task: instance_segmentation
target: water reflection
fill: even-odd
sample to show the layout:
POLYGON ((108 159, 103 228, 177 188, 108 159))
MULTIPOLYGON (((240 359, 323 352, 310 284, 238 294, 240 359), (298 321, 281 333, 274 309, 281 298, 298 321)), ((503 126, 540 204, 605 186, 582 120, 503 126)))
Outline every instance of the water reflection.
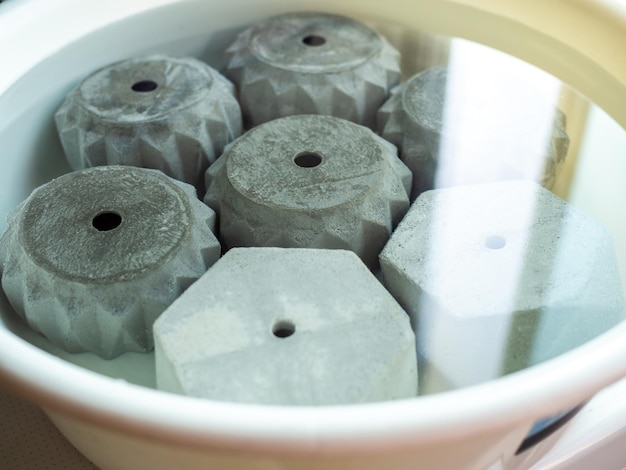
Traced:
MULTIPOLYGON (((579 135, 570 146, 565 114, 558 106, 572 96, 557 79, 521 61, 473 43, 457 40, 451 42, 448 65, 431 68, 408 80, 381 112, 382 133, 399 147, 403 159, 416 175, 412 198, 418 198, 386 249, 383 274, 391 291, 410 312, 417 335, 420 364, 420 390, 422 394, 479 383, 543 362, 590 340, 622 320, 624 310, 621 282, 612 241, 603 226, 543 188, 557 188, 563 195, 568 193, 571 171, 558 181, 567 158, 576 163, 579 135), (394 263, 402 276, 390 272, 394 263)), ((577 129, 587 108, 579 107, 584 113, 574 116, 577 129)))

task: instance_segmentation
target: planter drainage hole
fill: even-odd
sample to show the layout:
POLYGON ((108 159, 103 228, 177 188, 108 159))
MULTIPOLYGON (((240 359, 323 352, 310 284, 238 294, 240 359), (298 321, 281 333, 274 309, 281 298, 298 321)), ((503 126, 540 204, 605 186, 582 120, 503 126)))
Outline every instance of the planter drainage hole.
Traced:
POLYGON ((134 83, 131 87, 133 91, 138 92, 149 92, 153 91, 157 88, 158 84, 155 82, 151 80, 144 80, 134 83))
POLYGON ((294 334, 296 330, 295 326, 292 322, 288 321, 279 321, 274 324, 272 331, 274 335, 278 338, 286 338, 294 334))
POLYGON ((312 152, 304 152, 297 155, 294 159, 294 163, 300 167, 305 168, 312 168, 318 166, 322 161, 322 157, 318 153, 312 152))
POLYGON ((486 238, 485 242, 485 246, 490 249, 496 250, 498 249, 502 249, 506 244, 506 240, 504 237, 497 235, 493 235, 486 238))
POLYGON ((92 220, 92 224, 95 229, 99 231, 104 232, 112 230, 116 228, 120 225, 122 221, 122 217, 118 213, 112 212, 102 212, 94 217, 92 220))
POLYGON ((316 35, 306 35, 302 40, 303 43, 308 46, 315 47, 321 46, 325 44, 326 43, 326 39, 322 36, 316 35))

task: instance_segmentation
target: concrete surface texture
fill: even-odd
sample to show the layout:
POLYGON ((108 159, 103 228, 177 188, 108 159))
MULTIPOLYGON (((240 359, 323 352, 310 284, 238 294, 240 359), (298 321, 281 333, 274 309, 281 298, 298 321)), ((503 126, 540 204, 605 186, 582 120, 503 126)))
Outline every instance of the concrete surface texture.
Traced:
POLYGON ((157 380, 157 386, 163 390, 223 401, 283 405, 334 405, 396 399, 415 396, 417 389, 417 367, 414 336, 406 313, 353 253, 343 250, 260 248, 239 248, 231 250, 164 312, 154 325, 157 380))
POLYGON ((427 191, 417 199, 381 254, 381 264, 385 285, 410 314, 416 331, 421 372, 443 380, 443 387, 457 387, 488 380, 545 361, 584 343, 605 331, 623 319, 624 305, 621 283, 612 242, 608 232, 598 223, 535 183, 519 181, 468 186, 427 191))
POLYGON ((195 185, 201 195, 204 191, 204 171, 222 152, 225 145, 242 133, 241 110, 235 97, 233 84, 209 66, 193 58, 177 58, 157 55, 127 60, 110 65, 94 72, 72 91, 56 114, 56 124, 69 164, 73 170, 108 164, 122 164, 157 169, 174 178, 195 185))
POLYGON ((408 191, 411 173, 398 158, 394 147, 367 128, 339 118, 314 115, 300 115, 278 119, 256 127, 232 143, 221 158, 207 170, 207 191, 204 201, 218 213, 220 238, 227 248, 239 246, 269 246, 315 248, 339 248, 353 250, 373 269, 377 264, 377 257, 393 229, 408 209, 408 191))
POLYGON ((267 19, 242 32, 227 51, 229 62, 225 73, 237 86, 246 126, 250 128, 276 118, 297 114, 321 114, 339 117, 373 128, 377 110, 387 97, 391 88, 400 82, 400 54, 381 35, 362 23, 346 17, 317 13, 290 13, 267 19))
POLYGON ((422 192, 432 188, 515 179, 529 179, 551 188, 566 157, 569 141, 566 131, 566 117, 550 100, 522 78, 504 72, 482 71, 480 67, 432 67, 412 77, 394 89, 390 97, 377 112, 377 132, 398 147, 400 156, 413 173, 412 200, 422 192))
POLYGON ((69 352, 91 351, 105 358, 113 357, 127 351, 147 351, 153 348, 152 323, 164 309, 217 260, 220 254, 220 245, 213 233, 215 213, 196 198, 194 188, 166 176, 159 171, 119 166, 94 168, 66 174, 36 189, 10 216, 9 227, 0 241, 0 264, 2 268, 2 287, 15 311, 34 329, 69 352))

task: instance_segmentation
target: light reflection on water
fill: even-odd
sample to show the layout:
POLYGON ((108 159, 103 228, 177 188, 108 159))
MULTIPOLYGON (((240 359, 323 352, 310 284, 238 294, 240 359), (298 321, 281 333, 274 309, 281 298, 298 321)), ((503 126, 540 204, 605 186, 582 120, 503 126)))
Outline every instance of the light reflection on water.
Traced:
MULTIPOLYGON (((444 80, 425 80, 430 94, 424 92, 418 110, 428 109, 433 119, 422 119, 418 132, 425 144, 417 160, 423 161, 425 189, 434 188, 441 197, 425 193, 415 204, 423 204, 420 224, 413 224, 414 236, 429 247, 423 250, 416 241, 411 247, 419 253, 413 261, 417 286, 388 287, 411 314, 417 337, 421 395, 483 382, 542 362, 585 343, 621 321, 624 314, 622 284, 612 243, 600 223, 561 202, 558 210, 534 189, 514 183, 521 180, 537 182, 566 200, 572 191, 580 199, 577 168, 581 146, 587 123, 589 102, 552 76, 520 60, 469 41, 452 38, 445 54, 440 53, 431 65, 440 66, 442 57, 446 57, 444 80), (480 190, 460 190, 467 185, 487 184, 480 190), (428 167, 430 159, 436 163, 434 171, 428 167), (486 246, 478 247, 481 238, 486 246)), ((425 73, 434 76, 433 69, 422 63, 425 73)), ((403 274, 410 272, 411 265, 405 264, 403 274)))

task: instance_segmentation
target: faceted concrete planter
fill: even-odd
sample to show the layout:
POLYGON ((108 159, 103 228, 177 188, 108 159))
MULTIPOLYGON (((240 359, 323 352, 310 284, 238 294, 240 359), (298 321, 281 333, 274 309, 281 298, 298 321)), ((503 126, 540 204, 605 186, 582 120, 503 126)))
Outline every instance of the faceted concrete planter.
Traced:
POLYGON ((365 25, 349 18, 333 15, 314 13, 293 13, 270 18, 244 31, 227 51, 231 58, 225 73, 237 86, 246 125, 252 127, 276 118, 297 114, 320 114, 336 116, 373 128, 377 110, 400 79, 399 53, 380 35, 365 25))
POLYGON ((8 228, 0 241, 0 264, 3 268, 2 287, 15 310, 32 328, 69 352, 90 351, 109 359, 126 351, 147 351, 153 348, 152 324, 159 314, 219 257, 221 247, 212 232, 215 221, 215 213, 196 199, 194 187, 169 178, 158 171, 130 167, 110 166, 69 173, 38 188, 10 216, 8 228))
POLYGON ((516 179, 535 180, 550 189, 567 154, 569 138, 565 130, 565 115, 522 78, 502 72, 496 75, 491 72, 461 67, 435 67, 414 76, 394 89, 391 96, 378 112, 377 129, 380 134, 398 147, 400 156, 413 173, 412 199, 416 198, 422 191, 438 187, 516 179), (550 129, 552 134, 546 135, 544 129, 550 129))
POLYGON ((607 232, 597 223, 535 183, 519 181, 452 188, 425 192, 417 199, 381 254, 381 264, 385 285, 410 314, 416 331, 421 374, 443 382, 438 384, 419 378, 425 389, 458 387, 480 382, 545 361, 586 342, 622 320, 624 311, 621 283, 611 239, 607 232))
POLYGON ((157 169, 174 178, 195 185, 200 193, 205 192, 203 176, 206 169, 222 152, 225 145, 242 133, 241 111, 234 94, 234 86, 211 67, 193 58, 178 58, 162 56, 150 56, 116 63, 96 71, 71 92, 56 114, 57 128, 70 166, 74 170, 103 165, 120 164, 157 169))
POLYGON ((417 371, 414 336, 408 316, 353 253, 342 250, 285 249, 275 248, 240 248, 231 250, 164 312, 154 325, 157 379, 157 386, 163 390, 223 401, 284 405, 326 405, 368 402, 416 396, 417 388, 417 371))
POLYGON ((258 126, 234 142, 207 172, 207 193, 204 201, 219 214, 219 234, 226 247, 247 246, 270 246, 312 248, 339 248, 353 250, 371 267, 377 266, 377 257, 393 229, 407 210, 411 173, 397 157, 393 146, 365 127, 334 117, 311 115, 302 115, 283 118, 258 126))

